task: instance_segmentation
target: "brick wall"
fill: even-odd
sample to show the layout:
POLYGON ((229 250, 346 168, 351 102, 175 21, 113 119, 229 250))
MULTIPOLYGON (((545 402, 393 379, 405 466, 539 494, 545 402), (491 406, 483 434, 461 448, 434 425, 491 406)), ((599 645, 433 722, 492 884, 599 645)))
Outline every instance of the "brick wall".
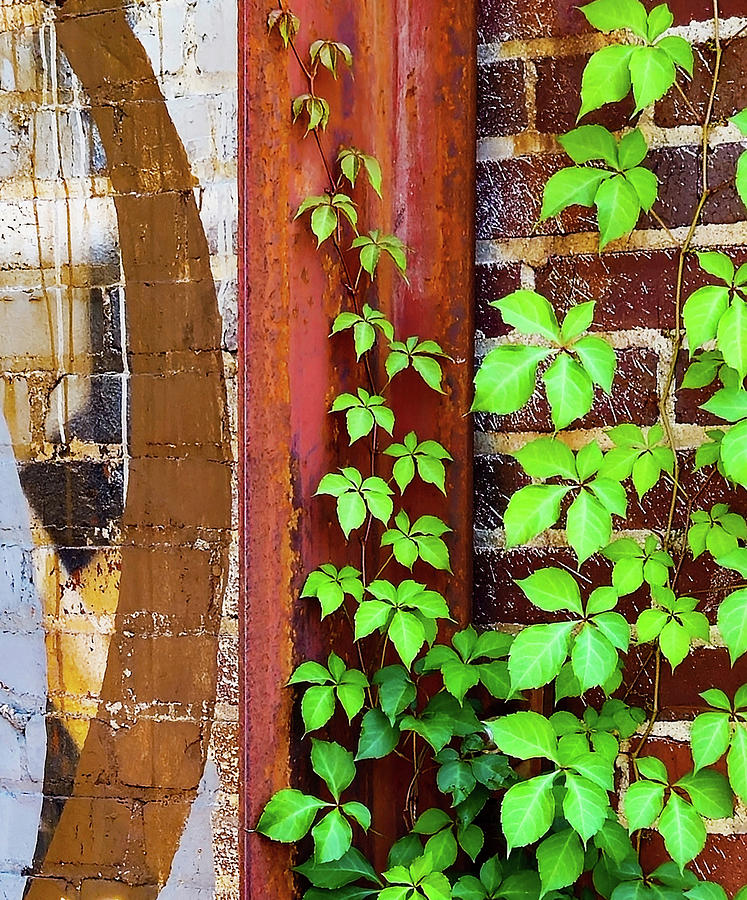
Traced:
MULTIPOLYGON (((477 281, 477 354, 481 356, 509 333, 490 301, 520 287, 539 290, 561 311, 574 302, 596 299, 595 329, 608 336, 618 351, 618 370, 611 399, 599 396, 589 414, 564 436, 575 448, 602 434, 605 427, 624 421, 648 425, 657 419, 657 393, 671 364, 677 253, 669 236, 652 218, 643 218, 635 232, 599 255, 597 233, 588 211, 570 210, 557 221, 537 226, 544 182, 568 161, 553 137, 574 127, 583 67, 590 54, 609 39, 591 31, 571 0, 528 3, 517 0, 482 0, 479 39, 477 281)), ((561 532, 548 532, 526 548, 508 551, 503 546, 502 515, 510 494, 527 481, 519 465, 508 454, 536 434, 552 432, 547 406, 534 399, 525 409, 509 417, 481 416, 476 425, 475 619, 482 627, 531 623, 544 614, 528 606, 513 580, 542 565, 576 566, 561 532)), ((652 148, 653 168, 660 180, 659 215, 681 241, 692 218, 699 190, 700 132, 683 100, 664 99, 640 123, 652 148)), ((728 691, 747 681, 747 663, 743 659, 730 671, 726 651, 715 646, 698 650, 678 668, 674 679, 664 665, 661 720, 656 726, 656 751, 672 761, 672 772, 682 774, 692 766, 687 745, 688 723, 700 701, 696 692, 716 685, 728 691)), ((733 177, 735 159, 746 145, 725 119, 747 106, 747 8, 742 0, 721 0, 721 33, 727 44, 716 104, 709 177, 713 186, 733 177)), ((740 262, 747 260, 746 212, 732 187, 726 187, 709 199, 695 237, 695 247, 724 249, 740 262)), ((695 41, 697 70, 687 93, 695 107, 703 108, 713 57, 711 0, 670 0, 677 32, 695 41)), ((747 817, 741 808, 733 822, 719 824, 697 866, 705 878, 717 871, 728 888, 747 882, 747 817)), ((713 420, 697 406, 706 399, 702 392, 683 391, 672 411, 684 487, 696 492, 706 476, 692 471, 693 454, 713 420)), ((679 593, 696 593, 712 623, 731 576, 700 559, 682 570, 679 593)), ((623 533, 665 527, 670 492, 660 485, 638 503, 633 495, 623 533)), ((746 502, 714 477, 701 497, 703 507, 725 500, 744 515, 746 502)), ((623 129, 632 110, 632 101, 605 107, 585 120, 623 129)), ((588 586, 609 580, 610 565, 597 555, 581 569, 588 586)), ((702 282, 695 260, 686 267, 684 297, 702 282)), ((644 608, 650 601, 642 591, 623 599, 628 612, 644 608)), ((638 683, 639 702, 646 702, 646 677, 638 683)), ((684 507, 679 507, 675 527, 682 529, 684 507)))
POLYGON ((133 4, 70 0, 63 4, 6 0, 0 2, 0 612, 0 896, 42 898, 237 897, 237 666, 236 547, 231 486, 235 445, 236 255, 236 10, 228 0, 155 0, 133 4))

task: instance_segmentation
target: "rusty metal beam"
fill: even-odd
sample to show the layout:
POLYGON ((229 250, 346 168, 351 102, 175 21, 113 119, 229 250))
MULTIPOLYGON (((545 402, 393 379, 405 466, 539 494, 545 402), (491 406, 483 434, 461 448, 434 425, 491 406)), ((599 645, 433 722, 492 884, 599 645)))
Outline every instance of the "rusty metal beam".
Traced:
MULTIPOLYGON (((325 638, 296 597, 306 571, 327 560, 334 537, 327 508, 310 500, 322 474, 338 464, 329 417, 330 383, 349 367, 349 355, 326 338, 341 296, 331 261, 319 256, 304 227, 290 222, 301 198, 324 188, 313 144, 288 122, 291 97, 305 89, 293 62, 266 33, 267 2, 244 0, 239 4, 240 28, 240 436, 242 691, 242 898, 292 898, 291 853, 249 833, 267 797, 296 777, 295 759, 306 754, 294 731, 290 694, 282 687, 299 655, 321 649, 325 638)), ((435 0, 297 0, 293 8, 302 20, 302 46, 321 36, 349 43, 355 58, 355 81, 346 76, 323 90, 333 106, 328 148, 351 144, 378 156, 384 169, 384 203, 369 199, 360 211, 365 222, 395 231, 413 250, 409 286, 393 279, 379 286, 380 303, 393 316, 398 332, 437 338, 459 363, 449 368, 447 401, 418 392, 416 402, 407 400, 407 384, 400 391, 400 426, 441 440, 453 453, 449 500, 435 511, 433 495, 423 492, 416 502, 444 516, 455 529, 451 552, 455 575, 448 585, 448 600, 461 622, 469 620, 471 601, 472 432, 467 411, 472 373, 475 119, 475 3, 448 4, 435 0)), ((399 825, 393 818, 382 830, 391 831, 399 825)))

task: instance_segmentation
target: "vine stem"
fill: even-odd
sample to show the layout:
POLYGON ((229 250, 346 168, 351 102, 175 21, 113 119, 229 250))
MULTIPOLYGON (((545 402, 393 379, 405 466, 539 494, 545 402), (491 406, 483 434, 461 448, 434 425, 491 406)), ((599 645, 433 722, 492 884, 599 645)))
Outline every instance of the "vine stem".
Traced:
MULTIPOLYGON (((720 38, 719 0, 713 0, 714 39, 716 51, 712 81, 702 125, 701 162, 701 193, 685 241, 680 245, 675 293, 675 324, 671 360, 659 402, 659 413, 673 457, 672 491, 662 549, 669 551, 672 545, 672 535, 674 516, 680 491, 679 465, 672 423, 668 410, 680 352, 682 348, 683 333, 681 324, 685 261, 694 239, 705 204, 711 194, 708 182, 708 160, 710 132, 720 72, 723 51, 720 38)), ((659 713, 661 674, 661 649, 657 644, 653 705, 645 731, 632 757, 636 759, 647 742, 659 713)), ((688 521, 693 504, 703 491, 704 485, 694 499, 688 501, 687 511, 688 521)), ((674 587, 681 568, 684 555, 683 550, 673 582, 674 587)))

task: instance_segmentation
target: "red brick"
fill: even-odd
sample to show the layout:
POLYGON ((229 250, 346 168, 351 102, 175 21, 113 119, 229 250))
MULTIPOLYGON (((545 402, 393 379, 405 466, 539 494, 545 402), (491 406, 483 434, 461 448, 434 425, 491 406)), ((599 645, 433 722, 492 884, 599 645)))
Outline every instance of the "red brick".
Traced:
POLYGON ((576 0, 545 0, 541 3, 530 4, 522 0, 482 0, 478 5, 478 39, 483 42, 533 38, 578 33, 590 29, 582 14, 578 12, 576 0))
POLYGON ((475 456, 474 468, 475 503, 474 524, 476 529, 492 530, 501 526, 503 513, 512 494, 522 487, 530 483, 530 479, 526 476, 517 460, 510 456, 500 455, 475 456))
POLYGON ((545 265, 536 271, 536 289, 550 299, 559 314, 563 314, 572 304, 596 299, 594 330, 615 330, 639 327, 664 329, 673 327, 674 289, 677 271, 677 255, 675 251, 651 251, 641 252, 619 252, 568 257, 551 257, 545 265))
MULTIPOLYGON (((589 413, 571 426, 575 429, 594 428, 629 422, 646 425, 656 422, 658 411, 656 379, 657 357, 655 351, 645 348, 631 348, 617 351, 618 369, 610 396, 595 388, 595 401, 589 413)), ((476 416, 475 427, 477 431, 490 432, 520 432, 531 431, 551 434, 554 430, 543 387, 535 391, 529 403, 517 412, 506 416, 483 414, 476 416)))
POLYGON ((476 329, 486 337, 494 337, 509 333, 511 329, 504 324, 499 311, 495 307, 490 306, 490 302, 499 299, 520 288, 520 265, 516 263, 495 263, 486 265, 480 265, 476 267, 476 329))
MULTIPOLYGON (((590 55, 574 55, 554 58, 546 57, 536 61, 537 78, 536 95, 536 126, 539 132, 562 134, 576 127, 579 109, 582 74, 590 55)), ((614 132, 625 128, 635 108, 631 95, 627 100, 606 106, 584 117, 583 124, 601 124, 614 132)))
MULTIPOLYGON (((568 548, 537 548, 524 547, 511 550, 477 548, 475 552, 475 578, 473 615, 475 624, 485 628, 504 623, 532 624, 538 622, 559 620, 558 616, 542 612, 531 605, 513 581, 526 577, 539 568, 550 566, 558 566, 573 572, 577 571, 577 562, 573 551, 568 548)), ((603 557, 596 555, 584 564, 581 582, 585 589, 611 583, 611 564, 603 557)))
POLYGON ((707 224, 732 224, 744 221, 746 213, 745 206, 739 197, 734 181, 738 157, 747 149, 747 141, 741 143, 721 145, 713 150, 709 155, 709 186, 714 192, 706 202, 703 211, 703 222, 707 224))
MULTIPOLYGON (((690 224, 695 213, 699 197, 700 181, 700 149, 691 145, 652 151, 644 164, 655 173, 659 181, 659 197, 655 209, 664 222, 671 228, 690 224)), ((658 228, 658 223, 651 217, 643 215, 639 223, 639 227, 658 228)))
MULTIPOLYGON (((670 8, 675 16, 675 25, 685 25, 693 21, 707 21, 713 18, 713 4, 702 0, 668 0, 670 8)), ((744 15, 744 0, 719 0, 719 10, 721 19, 744 15)))
POLYGON ((526 100, 524 64, 522 60, 504 60, 480 67, 478 71, 477 131, 478 137, 499 136, 516 134, 524 130, 528 123, 526 100))

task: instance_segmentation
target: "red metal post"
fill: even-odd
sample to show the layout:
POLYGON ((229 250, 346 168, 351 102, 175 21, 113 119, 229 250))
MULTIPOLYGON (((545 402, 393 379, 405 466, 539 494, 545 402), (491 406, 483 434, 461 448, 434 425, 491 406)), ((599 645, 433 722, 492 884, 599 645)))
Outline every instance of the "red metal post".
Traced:
MULTIPOLYGON (((283 687, 299 655, 321 647, 322 638, 296 597, 306 572, 330 558, 326 551, 334 535, 325 509, 310 501, 322 474, 337 464, 329 418, 330 387, 339 365, 327 335, 341 295, 330 264, 318 255, 305 227, 290 222, 300 199, 323 188, 314 146, 289 121, 290 101, 304 87, 294 62, 265 31, 272 0, 240 1, 240 46, 240 442, 242 690, 242 898, 292 898, 291 853, 250 833, 268 796, 293 781, 294 757, 305 752, 293 730, 290 694, 283 687)), ((448 368, 447 401, 418 392, 416 402, 400 414, 400 424, 441 440, 452 452, 449 501, 437 511, 456 529, 451 546, 455 577, 449 581, 448 598, 456 616, 467 622, 471 603, 472 425, 467 416, 472 372, 475 130, 475 3, 447 4, 435 0, 299 0, 292 7, 302 22, 301 46, 320 36, 341 40, 353 48, 355 81, 346 76, 323 91, 332 104, 332 123, 326 146, 352 145, 378 156, 384 169, 384 201, 361 211, 365 219, 397 233, 412 249, 409 287, 402 282, 384 283, 378 291, 400 334, 418 334, 439 340, 458 363, 448 368)), ((419 501, 434 507, 430 494, 419 501)))

